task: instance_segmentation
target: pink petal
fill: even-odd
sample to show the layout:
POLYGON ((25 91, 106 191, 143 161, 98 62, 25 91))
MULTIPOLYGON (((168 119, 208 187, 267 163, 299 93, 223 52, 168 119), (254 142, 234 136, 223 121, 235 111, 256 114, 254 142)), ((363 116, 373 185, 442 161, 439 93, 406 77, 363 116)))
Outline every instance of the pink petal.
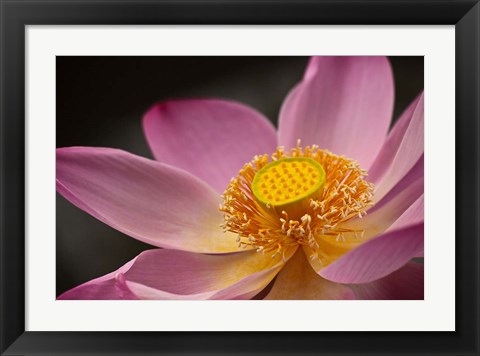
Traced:
POLYGON ((90 296, 96 293, 103 293, 103 297, 115 296, 118 291, 118 287, 128 290, 130 294, 124 293, 115 300, 124 297, 131 299, 181 299, 185 300, 200 299, 242 299, 253 296, 266 286, 276 275, 284 263, 280 255, 275 258, 253 251, 238 254, 216 255, 207 255, 175 250, 168 250, 156 249, 143 252, 129 263, 128 268, 124 267, 102 278, 106 282, 99 292, 94 280, 74 289, 74 291, 61 296, 61 299, 72 299, 64 296, 90 296))
POLYGON ((222 232, 219 226, 223 221, 223 215, 218 211, 219 195, 204 182, 181 170, 161 163, 130 154, 121 150, 102 148, 88 148, 74 147, 57 149, 57 191, 73 204, 114 228, 141 241, 157 246, 198 252, 221 253, 239 251, 234 234, 222 232))
POLYGON ((297 139, 301 139, 302 146, 316 144, 337 154, 343 154, 358 161, 362 167, 369 167, 378 152, 386 137, 392 116, 394 92, 393 76, 389 61, 384 57, 354 57, 312 57, 303 80, 287 97, 281 110, 279 121, 279 143, 289 148, 296 145, 297 139))
POLYGON ((395 230, 400 229, 407 226, 419 224, 424 222, 424 195, 422 194, 413 204, 409 206, 401 216, 389 227, 387 231, 391 231, 395 230))
POLYGON ((407 130, 411 122, 411 120, 420 100, 423 100, 423 92, 418 95, 402 114, 393 127, 376 158, 371 167, 368 168, 368 180, 376 184, 379 180, 386 172, 394 158, 401 144, 407 130))
POLYGON ((422 93, 418 100, 416 107, 405 130, 401 129, 407 124, 401 121, 399 130, 394 130, 382 149, 376 161, 372 166, 373 174, 373 179, 378 183, 375 192, 375 198, 377 202, 390 191, 417 163, 423 157, 424 149, 424 97, 422 93), (395 154, 392 153, 393 149, 395 149, 395 154))
POLYGON ((184 169, 206 181, 219 192, 223 193, 231 178, 237 175, 240 169, 256 155, 275 152, 277 144, 276 134, 274 127, 264 116, 247 106, 231 101, 206 99, 202 100, 177 100, 160 103, 151 108, 145 115, 143 122, 145 134, 154 156, 158 160, 184 169))
POLYGON ((379 198, 374 195, 373 199, 376 201, 374 208, 371 210, 378 210, 393 199, 399 194, 416 182, 424 179, 424 155, 422 155, 415 165, 411 169, 387 194, 379 198))
POLYGON ((364 238, 369 239, 396 225, 398 227, 415 224, 423 221, 423 202, 420 209, 415 208, 412 213, 406 214, 415 204, 419 198, 423 196, 424 188, 424 178, 420 177, 388 200, 388 201, 379 206, 375 206, 368 211, 367 215, 361 218, 355 218, 341 225, 342 228, 352 229, 357 231, 364 230, 364 238), (398 220, 403 217, 401 221, 398 220))
MULTIPOLYGON (((424 196, 423 194, 397 219, 386 231, 391 231, 399 229, 408 226, 413 225, 424 222, 424 196)), ((424 248, 419 249, 414 257, 424 257, 424 248)))
POLYGON ((384 300, 424 300, 424 267, 423 263, 418 263, 410 262, 407 265, 385 277, 370 283, 354 285, 350 286, 355 293, 357 299, 384 300))
POLYGON ((125 272, 135 263, 136 257, 118 270, 80 285, 64 293, 57 298, 57 300, 113 300, 134 299, 138 299, 132 292, 125 287, 122 277, 125 272))
POLYGON ((338 283, 367 283, 384 277, 400 268, 423 250, 424 224, 419 224, 388 232, 368 241, 347 253, 323 269, 318 273, 325 278, 338 283))
POLYGON ((265 299, 296 300, 320 300, 355 299, 355 296, 350 288, 337 283, 333 283, 317 275, 307 262, 307 258, 300 248, 296 253, 287 263, 278 275, 271 290, 265 299))

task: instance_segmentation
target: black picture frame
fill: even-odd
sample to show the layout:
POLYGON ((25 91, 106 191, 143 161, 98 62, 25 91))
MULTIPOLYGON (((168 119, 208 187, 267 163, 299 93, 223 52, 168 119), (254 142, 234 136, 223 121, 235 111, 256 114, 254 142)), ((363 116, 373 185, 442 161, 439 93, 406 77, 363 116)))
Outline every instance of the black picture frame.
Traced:
POLYGON ((64 355, 77 354, 81 355, 202 354, 250 354, 387 355, 479 355, 479 281, 479 237, 478 232, 479 210, 479 119, 480 5, 476 0, 432 0, 409 1, 389 0, 338 1, 198 0, 178 0, 174 1, 130 0, 77 1, 59 0, 0 0, 1 22, 1 83, 0 156, 1 160, 0 203, 0 260, 1 264, 0 351, 2 355, 64 355), (25 332, 25 75, 25 25, 54 25, 58 24, 146 25, 151 24, 338 24, 399 25, 408 24, 455 25, 456 55, 456 332, 205 332, 25 332))

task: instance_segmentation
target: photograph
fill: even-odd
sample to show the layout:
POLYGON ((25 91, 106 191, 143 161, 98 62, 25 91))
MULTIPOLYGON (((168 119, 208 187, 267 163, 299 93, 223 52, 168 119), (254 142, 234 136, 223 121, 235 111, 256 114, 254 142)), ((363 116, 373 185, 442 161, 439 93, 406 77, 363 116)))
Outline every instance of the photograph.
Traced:
POLYGON ((57 300, 237 300, 241 299, 288 300, 387 300, 424 299, 424 56, 314 56, 295 56, 56 56, 56 292, 57 300))

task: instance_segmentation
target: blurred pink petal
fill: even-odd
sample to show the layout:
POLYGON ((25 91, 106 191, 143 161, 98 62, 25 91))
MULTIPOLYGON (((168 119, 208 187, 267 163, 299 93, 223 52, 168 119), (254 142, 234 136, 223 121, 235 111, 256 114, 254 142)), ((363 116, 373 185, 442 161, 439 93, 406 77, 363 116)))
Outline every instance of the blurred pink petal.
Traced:
POLYGON ((410 120, 400 143, 395 142, 394 146, 398 146, 394 156, 392 151, 391 153, 390 141, 398 141, 402 130, 396 130, 390 140, 386 141, 382 151, 377 159, 381 161, 373 163, 374 173, 377 172, 375 179, 378 181, 374 197, 377 202, 390 191, 416 164, 423 156, 424 150, 424 95, 422 93, 418 100, 417 105, 410 120), (387 166, 389 168, 377 169, 376 166, 387 166), (379 173, 384 170, 384 175, 379 173))
POLYGON ((424 224, 419 224, 396 230, 387 232, 364 243, 358 247, 350 251, 329 265, 317 272, 323 277, 329 280, 340 283, 368 283, 384 277, 400 268, 413 258, 417 256, 423 249, 423 242, 424 224))
POLYGON ((389 61, 384 57, 312 57, 303 80, 286 98, 279 117, 279 143, 287 148, 294 147, 299 138, 303 146, 316 144, 337 154, 355 158, 362 167, 369 167, 378 152, 386 137, 392 116, 394 93, 393 76, 389 61))
POLYGON ((100 289, 96 280, 88 282, 62 295, 60 299, 73 299, 77 296, 92 296, 96 299, 105 299, 114 295, 114 299, 239 299, 252 297, 267 285, 276 275, 284 263, 280 255, 276 258, 251 251, 240 254, 222 255, 208 255, 175 250, 154 249, 143 252, 133 260, 116 272, 103 277, 100 289))
POLYGON ((256 155, 273 152, 278 144, 274 127, 264 116, 248 106, 231 101, 205 99, 203 100, 176 100, 160 103, 153 107, 145 114, 143 124, 146 137, 156 159, 186 170, 207 182, 219 192, 223 193, 231 178, 235 176, 244 164, 256 155))
POLYGON ((355 293, 357 299, 384 300, 424 300, 424 267, 423 263, 418 263, 410 262, 407 265, 385 277, 370 283, 354 285, 349 285, 355 293))
POLYGON ((356 299, 353 291, 347 287, 340 284, 331 282, 323 278, 316 274, 307 261, 307 258, 300 248, 282 269, 275 280, 272 288, 265 299, 296 300, 319 300, 324 299, 328 300, 345 299, 356 299))
POLYGON ((239 251, 234 234, 222 232, 219 226, 223 221, 223 215, 218 211, 219 195, 201 180, 180 169, 114 149, 73 147, 57 149, 57 191, 73 204, 114 228, 139 240, 155 246, 199 252, 219 253, 239 251))

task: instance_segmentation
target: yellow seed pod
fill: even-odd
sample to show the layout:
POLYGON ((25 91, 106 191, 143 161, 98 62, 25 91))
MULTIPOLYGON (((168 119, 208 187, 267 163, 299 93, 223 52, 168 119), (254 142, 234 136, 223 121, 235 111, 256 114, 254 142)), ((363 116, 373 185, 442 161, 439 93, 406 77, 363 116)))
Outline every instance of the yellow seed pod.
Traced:
POLYGON ((258 171, 255 176, 252 183, 252 190, 258 202, 265 207, 273 207, 280 211, 284 210, 288 213, 294 215, 297 210, 300 214, 304 206, 311 198, 318 199, 326 179, 326 174, 321 164, 311 158, 301 157, 295 157, 291 158, 284 158, 271 162, 258 171))

